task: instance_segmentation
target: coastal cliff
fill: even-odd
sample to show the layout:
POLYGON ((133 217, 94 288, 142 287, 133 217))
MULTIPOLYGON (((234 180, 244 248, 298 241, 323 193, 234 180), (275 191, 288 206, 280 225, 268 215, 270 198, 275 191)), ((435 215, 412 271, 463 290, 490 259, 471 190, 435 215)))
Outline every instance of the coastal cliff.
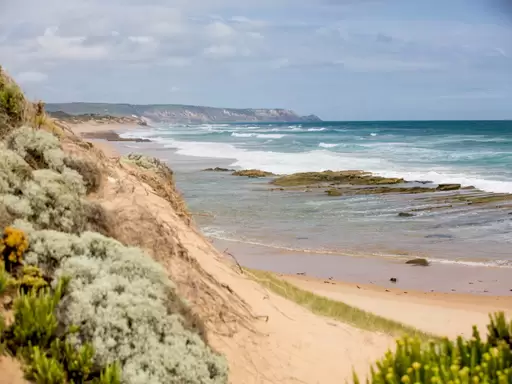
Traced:
POLYGON ((46 105, 46 110, 51 113, 61 112, 71 115, 83 115, 88 114, 109 115, 119 117, 124 117, 128 116, 146 118, 155 121, 170 123, 191 124, 214 123, 224 123, 265 122, 308 122, 321 121, 321 119, 315 115, 301 116, 292 110, 282 109, 247 109, 221 108, 168 104, 154 104, 146 105, 124 104, 94 103, 61 103, 53 104, 51 103, 46 105))

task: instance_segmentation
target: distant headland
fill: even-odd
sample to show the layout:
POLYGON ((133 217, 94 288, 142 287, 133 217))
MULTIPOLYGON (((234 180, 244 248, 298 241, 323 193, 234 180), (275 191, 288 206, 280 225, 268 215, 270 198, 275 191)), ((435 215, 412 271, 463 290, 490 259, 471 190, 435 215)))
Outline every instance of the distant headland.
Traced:
POLYGON ((291 110, 283 109, 246 109, 224 108, 170 104, 150 104, 146 105, 124 104, 96 103, 74 102, 72 103, 53 103, 46 104, 46 110, 51 113, 62 112, 71 115, 84 115, 88 114, 101 115, 108 115, 116 117, 130 117, 145 118, 154 121, 173 123, 197 124, 206 123, 234 123, 257 122, 315 122, 322 121, 317 115, 302 116, 291 110))

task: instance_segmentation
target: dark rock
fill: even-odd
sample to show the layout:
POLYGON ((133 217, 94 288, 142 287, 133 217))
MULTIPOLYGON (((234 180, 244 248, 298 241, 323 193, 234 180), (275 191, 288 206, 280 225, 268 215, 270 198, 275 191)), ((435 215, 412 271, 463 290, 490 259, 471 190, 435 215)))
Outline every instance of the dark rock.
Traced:
POLYGON ((397 283, 398 279, 397 281, 397 278, 393 277, 391 279, 390 277, 390 282, 395 283, 397 283))
POLYGON ((460 184, 439 184, 436 189, 436 190, 441 191, 451 191, 458 190, 462 187, 461 186, 460 184))
POLYGON ((430 264, 430 263, 427 259, 423 258, 416 258, 414 259, 413 259, 406 261, 406 264, 408 264, 416 266, 429 266, 430 264))
POLYGON ((340 190, 333 188, 332 189, 326 190, 327 195, 332 196, 341 196, 342 194, 340 190))
POLYGON ((307 274, 304 272, 298 272, 300 273, 296 273, 296 274, 301 276, 305 276, 307 274))
POLYGON ((453 238, 453 236, 448 234, 433 234, 425 236, 425 238, 436 238, 445 239, 449 239, 453 238))
POLYGON ((398 217, 411 217, 415 216, 414 214, 406 212, 400 212, 399 214, 398 212, 398 217))

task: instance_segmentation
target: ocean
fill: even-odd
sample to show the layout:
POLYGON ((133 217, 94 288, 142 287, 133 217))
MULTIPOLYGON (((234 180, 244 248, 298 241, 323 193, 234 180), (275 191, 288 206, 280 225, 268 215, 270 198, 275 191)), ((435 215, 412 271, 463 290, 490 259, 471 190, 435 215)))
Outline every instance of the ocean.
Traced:
POLYGON ((362 170, 389 177, 402 177, 410 181, 438 183, 455 183, 498 194, 512 193, 512 121, 402 121, 398 122, 329 122, 296 124, 278 123, 177 125, 155 125, 125 132, 120 136, 151 139, 151 143, 125 143, 123 151, 149 152, 167 161, 176 174, 177 183, 189 205, 201 230, 224 247, 252 255, 246 261, 251 266, 277 269, 281 272, 296 273, 299 264, 302 268, 319 268, 318 275, 338 274, 342 278, 351 279, 343 264, 336 273, 331 266, 322 272, 318 265, 332 265, 332 260, 344 260, 356 269, 367 270, 369 256, 374 264, 386 268, 382 263, 401 264, 412 257, 426 257, 435 265, 458 265, 509 269, 512 265, 512 200, 499 204, 422 210, 428 204, 419 196, 394 194, 330 197, 321 192, 287 191, 272 191, 266 179, 247 179, 220 172, 203 172, 204 168, 219 166, 237 169, 260 169, 278 174, 330 170, 362 170), (400 217, 398 213, 413 209, 419 212, 413 217, 400 217))

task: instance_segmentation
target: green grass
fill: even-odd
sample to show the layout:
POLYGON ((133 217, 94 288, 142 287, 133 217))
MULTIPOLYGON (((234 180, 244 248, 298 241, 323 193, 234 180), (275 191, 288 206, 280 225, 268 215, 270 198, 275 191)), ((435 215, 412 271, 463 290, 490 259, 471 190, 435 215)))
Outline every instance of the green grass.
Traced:
POLYGON ((406 335, 419 338, 423 341, 434 340, 440 340, 440 337, 426 333, 412 327, 371 313, 344 303, 327 298, 299 288, 298 287, 279 278, 273 273, 264 271, 249 269, 245 271, 257 282, 279 295, 308 309, 315 314, 327 317, 365 330, 384 333, 394 337, 400 337, 406 335))

